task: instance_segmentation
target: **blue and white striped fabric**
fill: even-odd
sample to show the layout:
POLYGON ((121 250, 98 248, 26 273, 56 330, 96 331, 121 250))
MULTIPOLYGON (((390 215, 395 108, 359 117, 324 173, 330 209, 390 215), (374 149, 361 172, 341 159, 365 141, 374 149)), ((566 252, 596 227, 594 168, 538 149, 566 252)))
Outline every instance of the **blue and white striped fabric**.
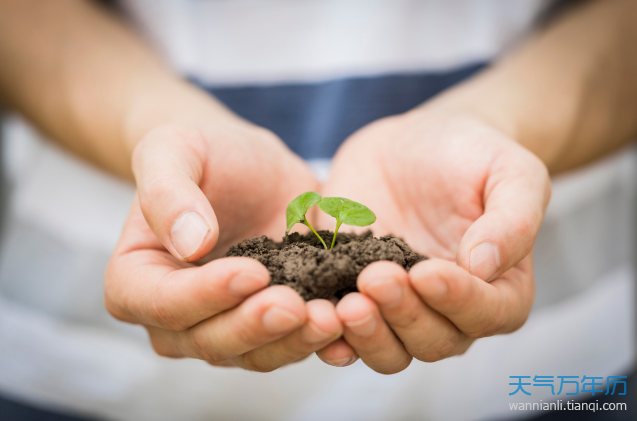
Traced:
POLYGON ((260 1, 256 0, 160 1, 133 0, 122 3, 147 36, 175 69, 214 95, 240 115, 275 132, 297 153, 305 159, 329 159, 343 140, 357 129, 378 118, 407 111, 477 71, 487 62, 510 47, 524 35, 537 15, 545 6, 545 1, 459 0, 446 1, 382 0, 260 1))
POLYGON ((475 64, 444 72, 427 72, 386 76, 344 78, 314 83, 282 84, 271 86, 227 87, 213 88, 195 80, 198 85, 207 90, 239 115, 276 133, 296 153, 307 160, 331 158, 344 140, 356 130, 373 121, 386 116, 403 113, 417 106, 438 93, 482 69, 483 64, 475 64))
MULTIPOLYGON (((101 276, 134 194, 133 188, 85 164, 41 138, 27 123, 16 118, 3 122, 5 168, 12 187, 5 232, 0 249, 0 391, 21 400, 118 420, 416 420, 447 420, 516 419, 508 409, 508 375, 618 375, 628 369, 634 357, 631 320, 633 243, 630 228, 634 226, 635 153, 630 149, 585 170, 556 181, 553 200, 535 250, 539 304, 524 329, 514 334, 478 341, 466 355, 434 364, 415 363, 395 377, 376 374, 359 362, 346 369, 330 368, 313 357, 267 375, 210 367, 198 361, 161 359, 153 354, 142 329, 114 322, 103 309, 101 276), (615 320, 627 322, 614 327, 615 320)), ((140 32, 177 72, 213 94, 240 115, 277 133, 295 152, 311 162, 327 163, 341 142, 354 131, 379 117, 404 112, 474 73, 516 45, 527 34, 548 1, 533 0, 121 0, 121 9, 140 32)))

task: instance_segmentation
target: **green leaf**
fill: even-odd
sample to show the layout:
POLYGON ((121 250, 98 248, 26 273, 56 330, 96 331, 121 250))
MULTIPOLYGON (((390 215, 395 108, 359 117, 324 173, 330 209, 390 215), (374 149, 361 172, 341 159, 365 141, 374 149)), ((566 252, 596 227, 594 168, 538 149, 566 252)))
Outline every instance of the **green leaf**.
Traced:
POLYGON ((335 217, 339 226, 342 223, 353 226, 366 226, 375 222, 376 218, 375 214, 370 209, 363 205, 345 198, 337 197, 327 197, 321 199, 318 204, 320 209, 331 216, 335 217))
POLYGON ((305 215, 309 209, 320 201, 322 196, 315 192, 309 191, 300 195, 289 204, 286 211, 287 225, 286 235, 296 223, 305 223, 305 215))

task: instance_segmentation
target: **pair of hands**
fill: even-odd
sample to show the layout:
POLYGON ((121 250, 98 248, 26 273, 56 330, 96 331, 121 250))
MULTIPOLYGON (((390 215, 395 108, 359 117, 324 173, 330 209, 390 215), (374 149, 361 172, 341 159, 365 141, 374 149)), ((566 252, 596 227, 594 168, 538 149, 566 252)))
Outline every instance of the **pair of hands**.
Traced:
MULTIPOLYGON (((379 120, 358 131, 343 144, 334 159, 330 179, 321 187, 306 165, 269 132, 239 120, 222 124, 193 123, 162 126, 148 133, 137 146, 132 160, 139 193, 105 275, 105 304, 112 315, 121 320, 146 326, 155 351, 162 356, 199 358, 215 365, 237 366, 255 371, 270 371, 314 353, 329 365, 347 366, 359 358, 380 373, 395 373, 407 367, 413 358, 430 362, 463 353, 476 338, 514 331, 525 322, 535 296, 530 252, 551 193, 547 169, 537 157, 488 124, 470 114, 440 113, 422 107, 405 114, 379 120), (415 266, 409 273, 392 262, 378 262, 366 267, 357 280, 360 292, 347 295, 336 306, 325 300, 304 301, 292 289, 282 286, 266 287, 270 275, 260 263, 247 258, 218 258, 233 244, 243 239, 264 234, 276 239, 285 233, 285 209, 290 200, 309 189, 327 196, 343 196, 365 204, 377 214, 374 235, 393 233, 405 239, 415 250, 432 258, 415 266), (206 257, 213 260, 200 266, 192 263, 206 257)), ((333 219, 316 215, 312 220, 316 228, 332 229, 333 219)))

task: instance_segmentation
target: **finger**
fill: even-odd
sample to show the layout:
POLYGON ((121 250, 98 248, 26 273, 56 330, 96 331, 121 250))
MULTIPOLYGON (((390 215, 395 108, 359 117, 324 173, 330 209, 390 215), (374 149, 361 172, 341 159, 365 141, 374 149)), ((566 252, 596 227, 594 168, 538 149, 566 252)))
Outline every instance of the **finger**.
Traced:
MULTIPOLYGON (((144 326, 148 333, 151 344, 155 353, 162 357, 173 358, 185 358, 185 357, 174 340, 173 332, 168 330, 151 326, 144 326)), ((236 367, 236 364, 231 360, 223 360, 225 361, 209 362, 212 365, 226 367, 236 367)))
POLYGON ((173 331, 153 326, 144 326, 148 333, 151 344, 155 353, 161 356, 171 358, 184 358, 185 356, 179 348, 176 341, 174 339, 173 331))
POLYGON ((402 342, 407 351, 414 357, 424 362, 434 362, 455 355, 461 354, 467 350, 472 340, 463 333, 448 319, 424 304, 409 283, 409 277, 406 271, 396 263, 385 261, 380 261, 367 266, 359 275, 357 284, 359 291, 376 302, 384 319, 402 342))
POLYGON ((518 267, 513 268, 505 274, 506 278, 500 278, 490 283, 485 282, 451 262, 433 259, 418 263, 409 272, 410 283, 426 304, 446 317, 459 329, 470 337, 476 338, 514 331, 523 325, 531 309, 534 293, 529 257, 521 262, 518 267))
POLYGON ((383 374, 392 374, 404 370, 410 363, 412 358, 405 349, 403 345, 390 329, 382 318, 375 303, 369 298, 359 293, 349 293, 337 305, 337 313, 345 326, 344 337, 364 362, 372 369, 383 374))
POLYGON ((184 265, 164 251, 150 250, 136 250, 120 254, 115 254, 109 263, 105 276, 105 306, 113 316, 123 321, 154 326, 172 330, 183 330, 223 311, 236 306, 248 296, 265 287, 269 282, 269 271, 256 260, 240 257, 232 257, 215 260, 200 267, 190 266, 179 269, 179 265, 184 265))
POLYGON ((344 338, 339 338, 339 339, 329 344, 320 350, 316 352, 317 356, 325 363, 336 367, 345 367, 350 365, 357 361, 359 358, 355 351, 347 342, 344 338))
POLYGON ((299 360, 324 347, 342 335, 342 327, 334 306, 330 301, 317 299, 306 303, 307 319, 302 328, 280 339, 235 358, 236 365, 249 370, 263 372, 269 372, 289 363, 299 360))
POLYGON ((276 340, 302 327, 306 320, 306 310, 304 301, 295 291, 288 287, 279 285, 268 288, 250 297, 237 307, 206 320, 189 329, 179 332, 169 332, 178 349, 183 356, 205 360, 212 363, 219 362, 233 358, 276 340))
POLYGON ((162 244, 176 257, 182 261, 195 261, 206 255, 215 246, 219 233, 217 219, 209 201, 198 186, 204 171, 204 157, 208 156, 207 149, 208 145, 200 131, 188 128, 161 127, 152 131, 143 138, 135 149, 133 157, 133 169, 138 189, 139 200, 143 214, 150 227, 162 244))
POLYGON ((457 259, 458 265, 481 279, 489 281, 496 278, 529 254, 540 228, 550 197, 551 188, 547 169, 537 157, 520 147, 516 154, 502 154, 492 164, 486 183, 483 196, 485 213, 471 225, 464 235, 460 243, 457 259))

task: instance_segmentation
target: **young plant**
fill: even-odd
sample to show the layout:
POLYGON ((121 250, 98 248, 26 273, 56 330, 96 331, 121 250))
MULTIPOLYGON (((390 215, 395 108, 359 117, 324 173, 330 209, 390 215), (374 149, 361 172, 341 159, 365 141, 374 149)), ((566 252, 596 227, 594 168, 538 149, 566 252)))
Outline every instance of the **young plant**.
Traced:
POLYGON ((325 248, 328 249, 325 243, 306 218, 306 214, 309 209, 320 201, 322 196, 314 192, 310 191, 300 195, 289 204, 286 211, 287 222, 286 239, 287 241, 288 234, 292 227, 297 223, 303 223, 317 236, 325 248))
POLYGON ((335 242, 339 228, 343 224, 354 226, 366 226, 375 222, 376 216, 370 209, 363 205, 345 198, 337 197, 327 197, 321 199, 318 203, 320 209, 336 219, 336 226, 330 250, 334 247, 335 242))

